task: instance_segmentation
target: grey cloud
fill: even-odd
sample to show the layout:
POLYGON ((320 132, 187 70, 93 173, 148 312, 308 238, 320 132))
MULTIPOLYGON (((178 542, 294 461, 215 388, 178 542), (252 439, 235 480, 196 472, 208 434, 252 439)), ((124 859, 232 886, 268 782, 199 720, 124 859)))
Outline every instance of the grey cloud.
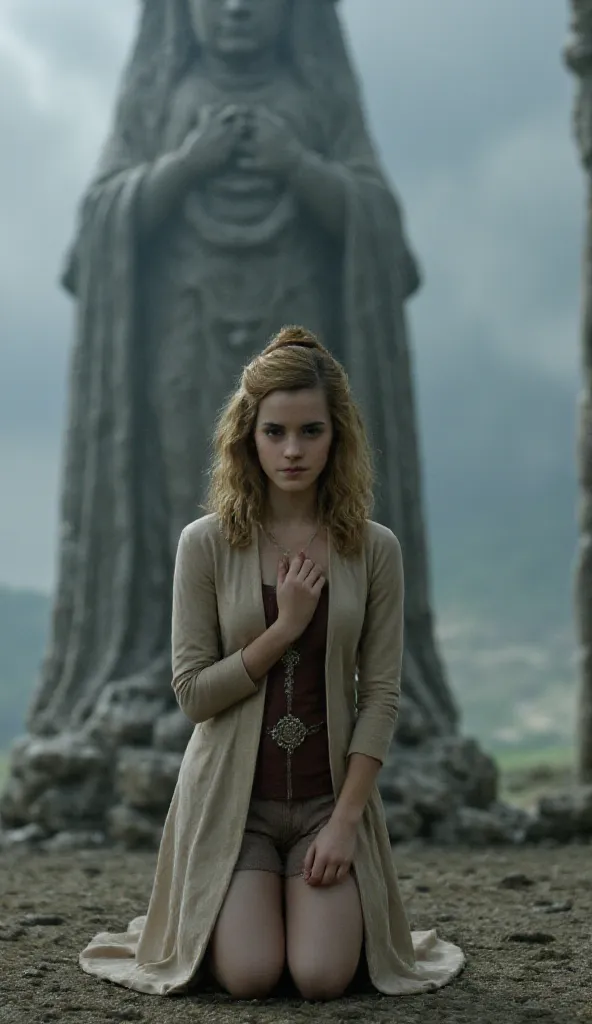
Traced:
POLYGON ((580 241, 584 196, 575 147, 571 137, 571 111, 574 83, 562 64, 561 51, 567 32, 567 7, 560 4, 541 5, 535 0, 521 4, 519 19, 515 0, 476 4, 473 0, 428 0, 402 5, 383 0, 367 5, 345 0, 352 46, 358 60, 375 134, 389 172, 404 202, 410 234, 425 270, 427 287, 412 307, 420 373, 437 374, 440 360, 450 358, 453 348, 474 344, 490 334, 509 357, 527 360, 573 378, 577 365, 580 241))
POLYGON ((566 30, 566 9, 563 4, 542 4, 537 0, 500 0, 476 3, 472 0, 422 0, 395 4, 390 0, 375 0, 369 3, 349 0, 345 4, 352 42, 370 101, 370 111, 389 163, 405 175, 409 167, 413 175, 434 167, 457 167, 468 153, 529 116, 535 116, 558 102, 568 104, 572 85, 561 65, 560 52, 566 30))
POLYGON ((18 3, 10 3, 11 21, 18 33, 49 60, 55 69, 72 79, 78 75, 81 79, 98 81, 108 89, 119 72, 122 52, 139 8, 139 0, 107 0, 101 3, 82 3, 78 0, 52 0, 51 4, 39 4, 38 0, 18 0, 18 3))
POLYGON ((463 167, 459 166, 455 176, 444 179, 437 175, 416 183, 407 196, 414 234, 425 257, 429 286, 416 310, 422 333, 428 336, 436 328, 449 353, 455 339, 471 339, 477 344, 485 331, 493 335, 497 344, 510 358, 524 360, 573 378, 577 367, 580 243, 584 203, 581 179, 570 140, 561 140, 564 110, 557 109, 538 121, 527 123, 463 167))

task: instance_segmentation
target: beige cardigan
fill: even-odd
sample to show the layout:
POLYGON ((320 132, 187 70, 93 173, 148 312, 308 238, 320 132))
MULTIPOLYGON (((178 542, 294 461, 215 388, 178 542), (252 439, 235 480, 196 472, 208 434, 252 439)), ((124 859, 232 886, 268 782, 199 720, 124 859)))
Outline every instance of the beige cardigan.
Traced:
MULTIPOLYGON (((88 973, 142 992, 161 995, 182 991, 197 976, 238 858, 249 804, 263 715, 265 683, 255 686, 244 668, 241 650, 265 629, 257 533, 247 550, 232 549, 223 537, 215 516, 207 516, 185 527, 180 540, 174 578, 172 644, 174 689, 181 708, 195 724, 165 823, 147 915, 132 920, 125 934, 99 933, 80 955, 80 965, 88 973)), ((342 788, 348 755, 356 751, 384 761, 392 738, 398 708, 403 637, 403 575, 400 543, 389 529, 369 521, 363 555, 345 560, 329 548, 329 611, 326 664, 329 751, 335 794, 342 788)), ((362 818, 354 863, 364 917, 366 954, 371 981, 380 992, 394 995, 433 990, 447 983, 461 970, 465 958, 460 948, 437 937, 435 930, 411 934, 401 899, 380 794, 375 786, 362 818)))

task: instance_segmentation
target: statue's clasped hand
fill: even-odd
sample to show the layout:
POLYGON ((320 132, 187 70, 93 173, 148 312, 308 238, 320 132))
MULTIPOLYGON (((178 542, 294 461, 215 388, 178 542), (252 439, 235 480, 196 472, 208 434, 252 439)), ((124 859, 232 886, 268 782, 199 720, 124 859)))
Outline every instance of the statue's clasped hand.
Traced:
POLYGON ((286 176, 300 161, 304 152, 303 146, 284 121, 264 107, 257 107, 244 113, 241 127, 238 154, 238 165, 245 170, 286 176))
POLYGON ((187 134, 180 151, 180 157, 196 178, 206 177, 218 173, 238 150, 244 123, 244 110, 237 105, 225 105, 214 107, 207 107, 202 111, 197 125, 187 134))

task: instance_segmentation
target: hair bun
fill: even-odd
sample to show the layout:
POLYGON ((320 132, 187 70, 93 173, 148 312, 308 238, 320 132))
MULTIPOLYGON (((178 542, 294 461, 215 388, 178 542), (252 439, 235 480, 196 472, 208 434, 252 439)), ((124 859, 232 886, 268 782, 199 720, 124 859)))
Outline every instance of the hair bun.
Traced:
POLYGON ((274 336, 266 347, 263 354, 267 354, 281 348, 288 346, 300 347, 320 351, 327 351, 324 347, 313 333, 304 327, 297 325, 287 325, 282 327, 278 333, 274 336))

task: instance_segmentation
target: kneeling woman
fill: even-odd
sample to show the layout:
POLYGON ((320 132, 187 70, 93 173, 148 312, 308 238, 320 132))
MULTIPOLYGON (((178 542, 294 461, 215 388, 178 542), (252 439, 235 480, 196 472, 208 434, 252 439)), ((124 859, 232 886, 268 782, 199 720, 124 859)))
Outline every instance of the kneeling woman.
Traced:
POLYGON ((312 335, 300 328, 285 328, 246 369, 217 426, 208 515, 185 527, 179 543, 173 594, 173 685, 179 705, 194 725, 165 825, 148 914, 132 921, 126 934, 99 934, 80 956, 83 970, 140 991, 163 995, 185 990, 206 966, 232 996, 251 999, 271 994, 286 966, 305 999, 339 998, 354 978, 363 950, 373 986, 392 996, 434 990, 452 979, 464 965, 463 952, 431 931, 410 933, 401 899, 376 778, 392 739, 398 708, 403 637, 403 574, 400 544, 391 531, 371 521, 371 462, 364 430, 343 369, 312 335))

